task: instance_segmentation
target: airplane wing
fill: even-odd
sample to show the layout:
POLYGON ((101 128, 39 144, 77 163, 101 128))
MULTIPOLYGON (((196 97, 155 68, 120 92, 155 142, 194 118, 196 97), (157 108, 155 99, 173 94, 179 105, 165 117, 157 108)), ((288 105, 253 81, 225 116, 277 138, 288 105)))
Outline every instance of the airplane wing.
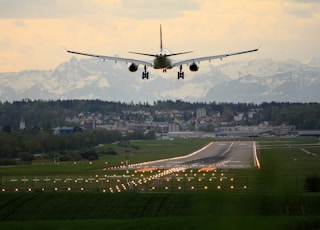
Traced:
POLYGON ((194 63, 198 63, 202 61, 206 61, 206 60, 210 61, 214 59, 222 59, 231 56, 243 54, 253 52, 255 52, 259 50, 259 48, 255 49, 243 51, 232 53, 223 54, 219 55, 203 57, 191 59, 180 61, 173 63, 173 67, 178 66, 180 66, 186 64, 194 63))
POLYGON ((100 55, 96 54, 93 54, 80 52, 68 50, 67 49, 65 50, 69 53, 81 55, 93 57, 99 58, 105 60, 112 60, 116 62, 118 61, 121 62, 132 63, 144 65, 149 67, 153 67, 153 64, 149 62, 135 59, 125 58, 116 57, 100 55))

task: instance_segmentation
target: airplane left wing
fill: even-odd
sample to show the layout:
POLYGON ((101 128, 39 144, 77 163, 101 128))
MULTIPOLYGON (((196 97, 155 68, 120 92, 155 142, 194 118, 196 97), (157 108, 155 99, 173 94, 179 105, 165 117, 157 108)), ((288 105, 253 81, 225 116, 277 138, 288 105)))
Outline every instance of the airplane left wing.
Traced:
POLYGON ((67 49, 65 50, 69 53, 81 55, 93 57, 99 58, 105 60, 112 60, 116 62, 118 61, 122 62, 138 64, 145 65, 143 66, 153 67, 153 64, 149 62, 141 60, 127 58, 123 58, 117 57, 107 56, 96 54, 85 53, 81 52, 73 51, 67 49))
POLYGON ((259 48, 254 49, 250 50, 249 50, 232 53, 223 54, 219 55, 203 57, 191 59, 186 60, 182 61, 180 61, 173 63, 173 67, 177 66, 181 66, 187 64, 198 63, 202 61, 210 61, 216 59, 222 59, 231 56, 243 54, 253 52, 255 52, 259 50, 259 48))

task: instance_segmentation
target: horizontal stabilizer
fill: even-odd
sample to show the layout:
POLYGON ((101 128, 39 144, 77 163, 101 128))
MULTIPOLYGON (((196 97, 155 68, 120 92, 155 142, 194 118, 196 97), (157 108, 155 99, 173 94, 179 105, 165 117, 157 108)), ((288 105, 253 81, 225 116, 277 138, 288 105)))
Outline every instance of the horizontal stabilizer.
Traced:
POLYGON ((187 52, 182 52, 178 53, 168 54, 165 56, 172 56, 184 54, 191 53, 194 51, 189 51, 187 52))
MULTIPOLYGON (((157 54, 159 55, 151 54, 136 52, 129 52, 129 53, 141 55, 154 57, 158 57, 161 55, 157 54)), ((194 51, 187 51, 189 52, 184 52, 169 54, 165 54, 162 56, 166 56, 166 57, 178 55, 185 54, 193 52, 194 51)))
POLYGON ((141 55, 155 57, 157 57, 157 55, 144 53, 134 52, 129 52, 129 53, 141 55))

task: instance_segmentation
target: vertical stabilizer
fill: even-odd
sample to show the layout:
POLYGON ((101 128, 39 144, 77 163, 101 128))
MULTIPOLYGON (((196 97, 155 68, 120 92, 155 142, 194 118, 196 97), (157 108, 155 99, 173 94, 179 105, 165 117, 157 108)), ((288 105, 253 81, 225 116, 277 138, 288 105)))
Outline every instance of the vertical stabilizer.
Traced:
POLYGON ((164 51, 163 50, 162 39, 162 28, 160 23, 160 52, 164 51))

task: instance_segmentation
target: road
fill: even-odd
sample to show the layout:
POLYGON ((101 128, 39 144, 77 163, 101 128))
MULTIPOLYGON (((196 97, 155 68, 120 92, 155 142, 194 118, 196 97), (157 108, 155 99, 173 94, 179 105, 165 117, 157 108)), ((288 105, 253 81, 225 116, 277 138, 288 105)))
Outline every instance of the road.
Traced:
POLYGON ((189 154, 185 156, 172 158, 149 162, 145 162, 140 164, 134 165, 130 165, 130 168, 172 168, 176 167, 197 168, 207 167, 224 168, 246 168, 254 166, 253 149, 253 142, 245 141, 239 141, 235 142, 215 142, 211 143, 205 147, 193 153, 189 154))

